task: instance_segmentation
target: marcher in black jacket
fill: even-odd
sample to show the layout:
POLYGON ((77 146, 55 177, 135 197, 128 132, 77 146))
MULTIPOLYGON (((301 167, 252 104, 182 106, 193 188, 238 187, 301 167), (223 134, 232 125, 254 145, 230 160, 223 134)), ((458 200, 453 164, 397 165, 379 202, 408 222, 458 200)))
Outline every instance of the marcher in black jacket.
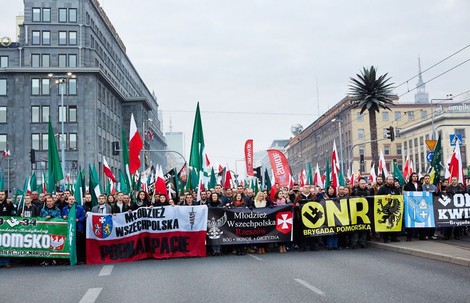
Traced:
MULTIPOLYGON (((396 195, 400 194, 399 190, 395 187, 394 180, 393 176, 389 175, 386 179, 386 181, 384 185, 380 187, 378 191, 378 195, 396 195)), ((398 237, 400 233, 398 232, 384 232, 386 233, 382 233, 382 235, 384 243, 387 243, 391 241, 394 242, 400 242, 399 238, 398 237)))
MULTIPOLYGON (((422 186, 420 182, 418 180, 418 174, 416 173, 412 173, 409 178, 408 182, 404 187, 404 191, 422 191, 422 186)), ((413 237, 413 234, 417 231, 420 240, 427 240, 426 230, 421 228, 405 228, 406 234, 406 241, 411 241, 413 237)))

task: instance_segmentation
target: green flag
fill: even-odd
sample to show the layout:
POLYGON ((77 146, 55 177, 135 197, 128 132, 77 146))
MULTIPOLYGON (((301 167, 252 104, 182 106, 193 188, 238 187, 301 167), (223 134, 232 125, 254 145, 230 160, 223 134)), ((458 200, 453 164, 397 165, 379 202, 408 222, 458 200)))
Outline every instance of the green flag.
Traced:
POLYGON ((4 185, 4 175, 3 170, 0 170, 0 190, 5 190, 4 185))
POLYGON ((51 193, 56 191, 56 185, 58 181, 64 178, 60 161, 57 147, 53 130, 51 122, 49 122, 53 119, 49 119, 48 130, 48 171, 49 179, 47 191, 51 193))
POLYGON ((404 177, 398 166, 396 161, 393 161, 393 177, 399 181, 400 186, 404 186, 405 182, 404 177))
POLYGON ((339 174, 339 186, 345 186, 346 184, 343 173, 341 168, 340 167, 339 174))
POLYGON ((83 197, 83 189, 84 185, 82 182, 82 173, 83 172, 79 171, 74 188, 74 195, 76 202, 78 205, 82 205, 83 197))
POLYGON ((312 185, 313 185, 313 180, 312 169, 310 163, 307 163, 307 184, 312 185))
POLYGON ((439 135, 434 151, 434 153, 431 162, 431 171, 429 175, 430 175, 430 182, 436 186, 438 186, 440 181, 441 160, 442 156, 442 147, 441 136, 439 135))
POLYGON ((70 265, 72 266, 77 264, 76 243, 76 208, 75 204, 73 204, 69 211, 68 216, 68 235, 67 240, 69 245, 70 253, 70 265))
POLYGON ((129 150, 128 141, 123 127, 122 130, 122 137, 121 141, 122 147, 123 168, 123 172, 125 184, 126 190, 127 188, 127 193, 131 193, 132 183, 129 168, 129 150))
POLYGON ((89 190, 92 197, 92 206, 94 206, 98 205, 98 198, 101 193, 100 183, 98 175, 96 170, 94 166, 89 165, 89 190))
POLYGON ((215 188, 216 184, 217 184, 217 180, 215 174, 214 168, 212 166, 211 173, 209 183, 208 188, 209 186, 209 189, 215 188))
POLYGON ((197 105, 193 129, 190 154, 189 166, 195 169, 197 174, 195 179, 199 180, 199 173, 205 170, 205 165, 205 150, 204 152, 205 147, 201 117, 200 112, 199 103, 198 101, 197 105))
POLYGON ((37 173, 33 172, 30 180, 30 184, 31 192, 38 191, 37 180, 36 174, 37 173))
POLYGON ((265 169, 264 176, 264 189, 268 191, 268 194, 271 190, 271 188, 272 186, 268 171, 269 170, 265 169))
POLYGON ((331 184, 330 167, 329 162, 327 159, 326 166, 325 177, 324 188, 326 189, 331 185, 330 182, 331 184))
POLYGON ((124 174, 122 170, 119 170, 119 184, 120 186, 119 191, 123 192, 121 193, 126 193, 126 194, 130 193, 129 187, 127 185, 126 176, 125 178, 124 174))

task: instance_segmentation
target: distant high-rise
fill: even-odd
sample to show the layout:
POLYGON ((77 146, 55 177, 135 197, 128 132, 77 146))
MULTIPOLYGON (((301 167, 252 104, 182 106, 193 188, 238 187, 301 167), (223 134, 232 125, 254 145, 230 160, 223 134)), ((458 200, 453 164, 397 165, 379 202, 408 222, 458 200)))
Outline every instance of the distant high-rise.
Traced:
POLYGON ((418 82, 416 85, 415 104, 425 104, 429 103, 429 96, 425 89, 425 84, 422 78, 421 66, 420 62, 420 58, 418 56, 418 60, 419 74, 418 82))

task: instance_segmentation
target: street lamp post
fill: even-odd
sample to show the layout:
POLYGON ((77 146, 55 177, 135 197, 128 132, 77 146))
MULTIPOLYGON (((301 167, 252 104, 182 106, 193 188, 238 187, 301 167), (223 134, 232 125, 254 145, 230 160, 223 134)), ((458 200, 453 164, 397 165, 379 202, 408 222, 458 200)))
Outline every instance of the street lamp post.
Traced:
POLYGON ((61 114, 58 116, 62 118, 61 121, 61 149, 62 167, 62 171, 65 179, 65 147, 66 141, 64 131, 65 114, 64 105, 64 86, 68 80, 72 78, 76 78, 76 76, 70 72, 66 73, 68 74, 62 75, 55 75, 51 73, 47 75, 50 78, 55 79, 56 84, 59 84, 60 88, 61 102, 61 114))
POLYGON ((340 119, 334 118, 331 120, 333 123, 337 121, 339 125, 339 137, 340 143, 339 141, 340 147, 340 158, 341 156, 340 165, 342 174, 344 174, 344 163, 343 152, 342 135, 342 120, 340 119))
POLYGON ((432 131, 431 138, 434 139, 435 139, 435 131, 434 118, 433 101, 446 101, 453 100, 452 95, 453 94, 449 94, 448 93, 447 98, 436 99, 432 99, 430 100, 431 108, 432 127, 432 131))
MULTIPOLYGON (((142 124, 142 131, 144 147, 142 150, 142 171, 146 170, 145 169, 145 145, 146 135, 145 124, 146 122, 149 123, 153 121, 153 119, 149 118, 145 121, 143 119, 142 124)), ((151 128, 149 127, 148 127, 149 129, 151 128)))

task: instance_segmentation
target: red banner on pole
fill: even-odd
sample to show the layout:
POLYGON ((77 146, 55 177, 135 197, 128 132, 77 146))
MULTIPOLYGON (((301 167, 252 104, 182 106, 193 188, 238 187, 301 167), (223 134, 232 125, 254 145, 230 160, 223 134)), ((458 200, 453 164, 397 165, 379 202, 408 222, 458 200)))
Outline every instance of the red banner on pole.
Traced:
POLYGON ((287 160, 285 156, 282 152, 278 150, 271 149, 267 151, 271 165, 274 175, 275 183, 277 183, 281 186, 289 186, 291 175, 290 167, 287 160))
POLYGON ((253 141, 252 139, 248 139, 245 144, 245 150, 244 148, 245 153, 246 171, 248 176, 254 176, 253 163, 254 158, 253 155, 253 141))

